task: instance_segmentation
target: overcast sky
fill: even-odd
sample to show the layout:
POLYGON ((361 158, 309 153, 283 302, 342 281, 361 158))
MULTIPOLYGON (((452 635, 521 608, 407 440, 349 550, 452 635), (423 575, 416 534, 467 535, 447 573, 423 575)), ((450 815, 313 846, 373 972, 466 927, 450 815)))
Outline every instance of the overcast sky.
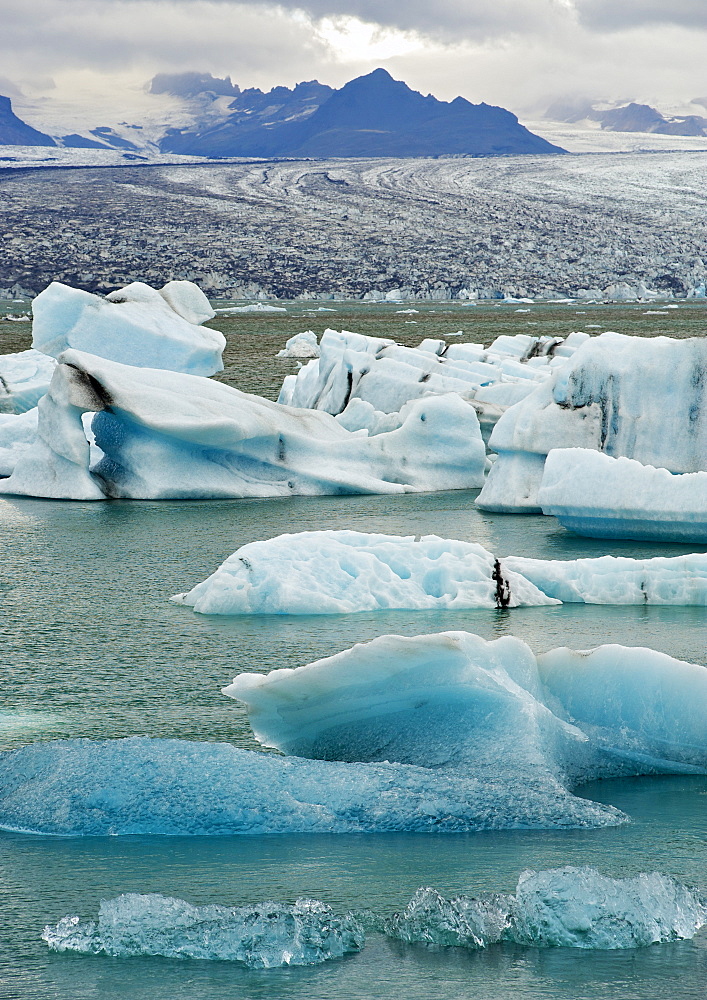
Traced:
MULTIPOLYGON (((448 100, 460 94, 473 101, 500 104, 520 112, 538 108, 561 96, 646 100, 669 105, 707 97, 707 0, 344 0, 313 0, 303 3, 232 2, 228 0, 25 0, 3 11, 0 38, 0 93, 10 93, 13 84, 27 91, 104 93, 142 84, 158 71, 194 70, 230 76, 240 85, 266 87, 315 78, 334 86, 380 65, 418 89, 448 100)), ((12 0, 0 0, 6 9, 12 0)))

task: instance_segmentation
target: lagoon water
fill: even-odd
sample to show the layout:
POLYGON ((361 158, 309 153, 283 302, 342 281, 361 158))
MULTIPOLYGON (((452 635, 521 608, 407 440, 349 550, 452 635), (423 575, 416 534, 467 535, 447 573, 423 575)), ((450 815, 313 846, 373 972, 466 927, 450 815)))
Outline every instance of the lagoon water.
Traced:
MULTIPOLYGON (((143 735, 225 741, 257 751, 244 711, 219 692, 240 671, 297 666, 387 632, 411 635, 446 629, 467 629, 488 638, 516 634, 538 652, 561 645, 584 649, 606 642, 648 646, 707 666, 704 608, 567 606, 493 611, 388 612, 339 616, 207 617, 170 602, 169 596, 194 586, 240 545, 288 531, 341 527, 413 535, 431 533, 478 542, 498 554, 558 558, 619 554, 642 556, 681 554, 685 546, 594 541, 571 536, 551 518, 486 514, 474 508, 476 491, 385 497, 339 497, 252 501, 71 503, 3 498, 0 502, 0 628, 3 681, 0 702, 0 749, 55 738, 143 735)), ((587 864, 614 878, 658 870, 707 892, 707 777, 618 779, 585 786, 579 794, 618 806, 632 817, 629 825, 594 831, 512 831, 466 835, 418 835, 54 838, 0 832, 0 1000, 367 1000, 473 1000, 653 1000, 664 995, 684 1000, 707 999, 707 932, 690 941, 616 953, 495 946, 483 951, 405 945, 372 933, 362 953, 316 967, 252 971, 228 962, 55 954, 41 940, 42 929, 67 914, 94 917, 100 902, 126 892, 157 892, 196 903, 236 905, 309 896, 330 904, 336 912, 367 908, 385 916, 403 908, 419 886, 433 886, 446 895, 513 890, 522 870, 587 864)), ((271 317, 267 330, 240 343, 229 335, 232 357, 223 379, 272 396, 285 369, 253 360, 276 351, 293 331, 271 317)), ((616 324, 617 317, 555 308, 559 334, 588 321, 616 324)), ((516 333, 549 318, 503 309, 495 313, 516 333)), ((427 308, 419 335, 444 334, 436 307, 427 308)), ((659 319, 664 328, 688 315, 696 326, 705 312, 695 307, 659 319)), ((342 325, 342 315, 324 314, 327 324, 342 325)), ((444 319, 457 330, 460 308, 444 319)), ((344 324, 357 330, 362 310, 344 324)), ((492 315, 483 308, 485 333, 492 315)))
MULTIPOLYGON (((115 737, 133 734, 227 741, 256 750, 245 714, 219 691, 237 672, 298 665, 388 631, 408 635, 450 628, 468 629, 489 638, 514 633, 538 651, 565 644, 582 649, 608 641, 650 646, 704 664, 704 608, 568 606, 504 611, 389 612, 340 616, 208 617, 171 603, 168 597, 202 579, 242 543, 288 531, 335 527, 406 534, 433 533, 480 542, 496 553, 561 558, 611 553, 653 555, 658 547, 628 543, 604 543, 573 537, 550 518, 485 514, 473 507, 474 491, 387 497, 350 497, 249 501, 78 504, 12 498, 0 501, 0 534, 6 558, 0 570, 4 686, 0 727, 0 745, 5 749, 55 737, 115 737)), ((362 907, 387 915, 403 907, 419 886, 433 885, 446 895, 492 890, 512 891, 522 870, 588 864, 613 877, 658 870, 707 891, 706 777, 666 777, 602 782, 583 789, 582 794, 618 806, 633 818, 627 826, 597 831, 511 832, 431 837, 414 835, 60 839, 0 833, 3 880, 0 997, 45 1000, 279 998, 541 998, 653 998, 666 993, 691 1000, 707 996, 707 933, 691 941, 617 953, 528 949, 503 944, 482 952, 404 945, 373 934, 360 954, 316 968, 249 971, 229 963, 143 958, 122 959, 50 953, 40 938, 42 928, 66 914, 95 915, 100 901, 127 892, 157 892, 199 903, 241 905, 267 899, 291 902, 299 895, 322 899, 339 912, 362 907)), ((659 546, 662 555, 687 551, 679 546, 659 546)))

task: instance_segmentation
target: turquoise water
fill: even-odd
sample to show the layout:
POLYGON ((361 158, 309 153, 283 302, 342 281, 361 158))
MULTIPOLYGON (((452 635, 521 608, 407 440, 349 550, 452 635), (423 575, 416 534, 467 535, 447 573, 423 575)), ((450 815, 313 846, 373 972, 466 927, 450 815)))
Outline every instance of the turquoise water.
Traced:
MULTIPOLYGON (((572 537, 549 518, 484 514, 473 508, 474 493, 456 492, 395 497, 349 497, 252 501, 76 504, 17 499, 0 501, 0 606, 4 680, 0 705, 0 748, 56 737, 148 735, 229 741, 255 749, 245 714, 219 691, 239 671, 295 666, 389 631, 409 635, 451 628, 468 629, 488 638, 515 633, 538 652, 563 644, 581 648, 609 641, 653 647, 688 660, 706 663, 704 608, 570 606, 504 611, 391 612, 330 617, 204 617, 167 600, 202 579, 242 543, 288 531, 342 527, 407 534, 432 533, 475 541, 502 555, 562 558, 604 554, 679 554, 685 547, 594 541, 572 537)), ((687 942, 614 954, 496 946, 484 952, 406 946, 373 934, 362 954, 314 968, 251 972, 227 963, 140 958, 116 959, 50 953, 40 938, 42 928, 68 913, 94 916, 100 901, 127 892, 158 892, 198 903, 244 904, 270 898, 290 902, 302 894, 329 902, 337 912, 363 907, 387 914, 403 907, 418 887, 431 884, 447 895, 485 890, 512 891, 522 869, 587 864, 615 877, 657 870, 707 890, 707 779, 679 777, 611 781, 583 787, 582 794, 620 807, 634 820, 624 827, 596 831, 518 832, 439 837, 415 835, 55 839, 0 833, 0 861, 3 871, 0 958, 0 998, 227 1000, 234 998, 508 998, 707 998, 707 933, 687 942)))

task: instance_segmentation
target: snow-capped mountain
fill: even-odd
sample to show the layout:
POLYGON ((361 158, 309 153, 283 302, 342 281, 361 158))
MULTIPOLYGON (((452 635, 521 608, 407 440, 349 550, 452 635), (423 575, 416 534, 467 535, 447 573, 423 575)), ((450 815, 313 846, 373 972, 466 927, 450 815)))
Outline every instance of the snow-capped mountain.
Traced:
MULTIPOLYGON (((254 88, 242 90, 227 77, 222 79, 200 73, 158 74, 140 94, 134 93, 120 110, 106 102, 88 109, 68 108, 50 100, 14 99, 25 119, 46 130, 48 143, 74 148, 173 153, 216 157, 263 156, 271 157, 493 155, 528 153, 560 153, 564 150, 525 129, 511 112, 484 104, 474 105, 460 97, 449 103, 422 95, 380 68, 335 90, 314 80, 297 84, 294 88, 276 87, 267 92, 254 88)), ((0 142, 20 141, 1 136, 0 142)))

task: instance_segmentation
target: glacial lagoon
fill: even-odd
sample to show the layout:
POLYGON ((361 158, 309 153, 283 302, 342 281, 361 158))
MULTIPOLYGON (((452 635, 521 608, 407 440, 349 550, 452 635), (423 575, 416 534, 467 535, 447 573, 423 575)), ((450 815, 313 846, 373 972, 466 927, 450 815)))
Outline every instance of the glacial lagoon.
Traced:
MULTIPOLYGON (((692 662, 705 663, 704 608, 570 605, 491 611, 394 611, 333 616, 203 616, 168 600, 206 577, 238 546, 285 532, 340 527, 402 535, 435 534, 479 543, 496 554, 563 559, 609 554, 642 557, 683 554, 695 547, 582 539, 567 533, 553 518, 483 513, 473 506, 477 490, 397 496, 300 498, 233 501, 67 503, 16 498, 0 500, 3 560, 0 582, 5 679, 0 717, 0 745, 4 750, 47 739, 112 738, 132 735, 226 742, 259 751, 242 708, 219 692, 239 672, 295 667, 384 633, 408 635, 459 628, 490 638, 515 634, 538 653, 563 644, 579 650, 607 642, 651 647, 692 662)), ((51 952, 41 938, 42 930, 68 914, 94 919, 101 902, 128 892, 163 894, 198 904, 241 906, 267 900, 291 903, 302 895, 331 905, 335 913, 367 909, 382 917, 403 909, 419 887, 431 885, 446 896, 513 891, 522 871, 585 865, 618 879, 656 870, 707 893, 707 778, 698 775, 611 780, 581 787, 580 795, 623 809, 632 822, 601 830, 511 831, 445 835, 295 835, 223 837, 123 837, 51 838, 4 831, 0 836, 4 876, 0 998, 29 1000, 275 998, 491 998, 652 998, 665 994, 690 1000, 707 997, 707 933, 685 941, 621 951, 583 951, 502 944, 479 950, 405 944, 373 931, 361 952, 312 968, 247 970, 233 963, 142 957, 123 958, 51 952)))

